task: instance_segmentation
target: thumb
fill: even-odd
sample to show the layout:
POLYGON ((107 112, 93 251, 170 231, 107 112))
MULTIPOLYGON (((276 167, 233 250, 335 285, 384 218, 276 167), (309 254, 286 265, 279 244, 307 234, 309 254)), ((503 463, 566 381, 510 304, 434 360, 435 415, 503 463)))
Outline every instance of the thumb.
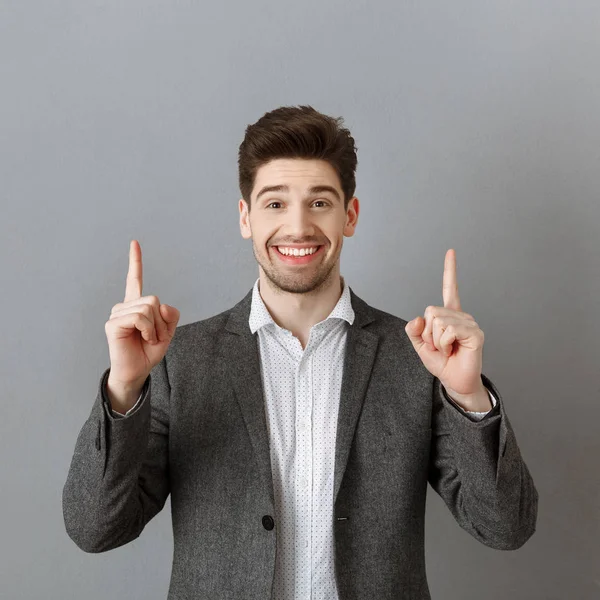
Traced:
POLYGON ((159 309, 162 317, 167 325, 168 332, 170 337, 172 337, 177 326, 180 316, 180 311, 174 307, 166 304, 161 304, 159 309))
POLYGON ((405 330, 409 338, 415 347, 415 348, 419 349, 422 344, 424 343, 421 335, 423 332, 425 324, 425 320, 419 316, 406 324, 405 330))

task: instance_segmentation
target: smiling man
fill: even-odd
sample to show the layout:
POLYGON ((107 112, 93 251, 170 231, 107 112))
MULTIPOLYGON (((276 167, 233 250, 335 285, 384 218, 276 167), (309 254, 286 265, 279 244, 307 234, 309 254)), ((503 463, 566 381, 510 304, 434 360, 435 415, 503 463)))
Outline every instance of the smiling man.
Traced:
POLYGON ((338 175, 326 160, 305 158, 285 159, 271 159, 258 169, 253 187, 255 191, 250 203, 243 199, 239 200, 241 232, 244 238, 252 238, 254 255, 259 265, 260 278, 260 295, 276 323, 285 325, 305 348, 312 326, 326 318, 339 300, 343 287, 340 275, 340 257, 344 236, 353 236, 359 212, 359 200, 355 197, 346 202, 338 175))
POLYGON ((355 234, 360 202, 354 195, 357 158, 353 138, 341 122, 308 106, 277 108, 248 127, 239 149, 239 220, 242 237, 251 240, 260 276, 238 304, 211 318, 178 327, 179 311, 151 296, 142 296, 142 250, 132 241, 125 301, 114 306, 106 328, 112 365, 102 375, 92 412, 79 435, 63 495, 64 518, 69 536, 86 552, 104 552, 137 538, 171 495, 174 547, 169 599, 188 598, 290 600, 429 599, 424 550, 425 503, 428 483, 441 496, 458 524, 484 545, 505 551, 520 548, 536 530, 538 495, 496 387, 482 372, 483 333, 472 315, 463 311, 458 291, 455 251, 446 252, 442 286, 443 306, 426 306, 423 317, 408 321, 372 307, 354 293, 339 272, 343 238, 355 234))

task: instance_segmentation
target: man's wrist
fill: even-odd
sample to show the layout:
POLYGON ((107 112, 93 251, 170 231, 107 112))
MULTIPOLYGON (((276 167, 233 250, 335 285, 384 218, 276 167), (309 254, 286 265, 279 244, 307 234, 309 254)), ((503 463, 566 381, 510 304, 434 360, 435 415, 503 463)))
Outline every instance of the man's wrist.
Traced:
POLYGON ((129 384, 113 383, 108 376, 106 383, 106 394, 110 404, 110 408, 124 415, 136 404, 144 387, 145 379, 141 382, 136 382, 129 384))
POLYGON ((444 388, 449 397, 462 409, 469 412, 489 412, 493 407, 487 388, 482 384, 480 390, 473 394, 460 394, 445 386, 444 388))

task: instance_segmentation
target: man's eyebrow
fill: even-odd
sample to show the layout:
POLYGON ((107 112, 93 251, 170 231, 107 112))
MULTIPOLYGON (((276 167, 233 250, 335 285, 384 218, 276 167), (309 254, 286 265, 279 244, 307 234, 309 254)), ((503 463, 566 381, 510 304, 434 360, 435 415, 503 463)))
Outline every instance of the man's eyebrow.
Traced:
MULTIPOLYGON (((334 187, 327 185, 319 185, 311 187, 308 191, 308 194, 311 195, 328 192, 332 193, 340 202, 341 200, 338 191, 334 187)), ((289 192, 289 186, 285 185, 276 185, 272 186, 266 186, 261 189, 256 198, 257 202, 262 195, 270 192, 289 192)))

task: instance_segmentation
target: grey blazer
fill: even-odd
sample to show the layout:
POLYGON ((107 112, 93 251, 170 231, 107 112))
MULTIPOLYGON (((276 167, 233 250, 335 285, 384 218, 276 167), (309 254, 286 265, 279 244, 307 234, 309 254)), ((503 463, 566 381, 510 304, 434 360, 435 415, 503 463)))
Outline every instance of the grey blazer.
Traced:
MULTIPOLYGON (((251 334, 248 323, 252 290, 238 304, 216 316, 178 327, 165 357, 148 375, 139 408, 123 419, 111 415, 104 385, 110 369, 104 370, 90 415, 79 433, 62 496, 65 526, 70 537, 84 552, 99 553, 124 545, 139 536, 147 523, 162 509, 170 492, 174 548, 168 600, 272 600, 278 517, 275 510, 257 336, 251 334)), ((350 290, 355 320, 348 333, 337 428, 334 479, 334 528, 336 577, 340 600, 430 599, 425 567, 424 523, 427 483, 439 494, 460 526, 484 545, 505 551, 520 548, 536 530, 538 494, 521 454, 497 387, 483 374, 482 380, 499 402, 480 422, 462 413, 449 399, 439 381, 425 369, 405 332, 406 321, 368 305, 350 290)))

